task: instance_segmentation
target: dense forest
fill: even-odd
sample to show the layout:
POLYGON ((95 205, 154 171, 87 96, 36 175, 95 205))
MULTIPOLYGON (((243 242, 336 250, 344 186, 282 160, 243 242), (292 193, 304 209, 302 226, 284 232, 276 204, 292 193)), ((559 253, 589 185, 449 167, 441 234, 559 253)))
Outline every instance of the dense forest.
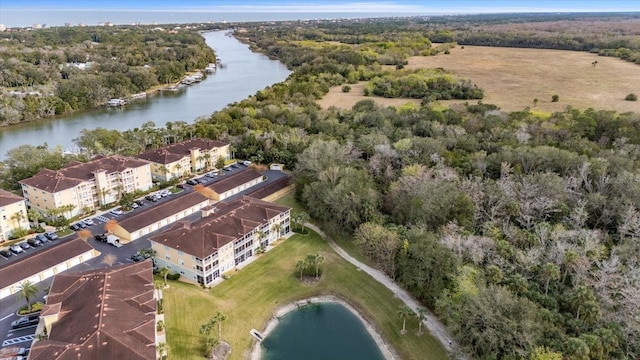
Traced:
MULTIPOLYGON (((638 359, 640 350, 640 114, 567 108, 562 113, 542 114, 529 110, 507 113, 490 104, 475 101, 442 109, 425 100, 421 106, 381 107, 368 98, 348 110, 322 110, 315 102, 332 86, 359 81, 380 82, 399 73, 407 56, 432 54, 430 40, 415 20, 394 19, 345 23, 246 24, 242 32, 235 33, 255 49, 283 61, 296 71, 286 80, 192 124, 178 122, 159 129, 152 123, 127 131, 99 129, 83 131, 75 141, 85 152, 79 155, 64 155, 57 149, 27 145, 11 150, 0 172, 3 189, 17 190, 15 181, 30 176, 42 167, 55 168, 75 158, 86 159, 97 154, 135 154, 146 148, 197 136, 231 141, 237 157, 263 163, 281 162, 294 171, 297 197, 313 217, 334 235, 352 239, 355 247, 432 310, 446 323, 464 353, 479 359, 568 359, 573 360, 638 359)), ((514 31, 511 36, 525 38, 531 34, 514 31)))
POLYGON ((205 44, 204 40, 196 31, 132 26, 128 27, 52 28, 29 31, 0 33, 0 104, 0 126, 49 117, 104 104, 111 98, 123 98, 135 93, 143 92, 158 84, 176 83, 185 73, 205 68, 208 63, 215 62, 213 50, 205 44))

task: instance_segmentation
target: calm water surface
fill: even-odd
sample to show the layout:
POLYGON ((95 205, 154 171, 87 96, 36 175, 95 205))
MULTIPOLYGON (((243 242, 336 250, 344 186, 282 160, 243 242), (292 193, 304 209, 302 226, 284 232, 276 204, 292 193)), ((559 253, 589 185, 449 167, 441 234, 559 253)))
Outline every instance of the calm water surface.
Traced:
POLYGON ((385 360, 375 342, 358 318, 342 305, 335 303, 323 303, 304 306, 281 317, 277 326, 262 343, 263 351, 262 360, 372 360, 385 360))
POLYGON ((122 109, 101 108, 73 114, 68 116, 25 124, 16 127, 0 128, 0 161, 4 159, 8 150, 24 144, 40 145, 46 142, 50 148, 59 145, 64 149, 74 149, 73 139, 78 137, 82 129, 94 129, 98 127, 121 130, 133 129, 148 121, 153 121, 157 127, 164 127, 167 122, 184 121, 191 124, 198 117, 207 116, 231 103, 241 100, 272 84, 285 80, 291 72, 284 65, 265 56, 251 52, 246 45, 229 36, 225 36, 224 32, 218 31, 203 34, 208 45, 212 47, 225 66, 201 82, 188 87, 184 91, 155 96, 139 102, 133 102, 122 109))

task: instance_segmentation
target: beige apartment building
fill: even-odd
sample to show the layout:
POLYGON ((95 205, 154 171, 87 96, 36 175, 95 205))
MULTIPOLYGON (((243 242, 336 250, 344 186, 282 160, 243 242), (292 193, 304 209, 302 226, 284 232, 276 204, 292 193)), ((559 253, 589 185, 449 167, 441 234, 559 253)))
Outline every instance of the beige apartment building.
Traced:
POLYGON ((146 161, 134 158, 116 155, 106 157, 99 156, 85 163, 73 162, 61 169, 56 171, 47 169, 42 170, 34 176, 20 181, 27 205, 45 213, 50 209, 62 208, 68 205, 71 209, 63 215, 69 218, 77 215, 82 212, 84 208, 92 209, 117 201, 122 193, 130 193, 136 190, 147 191, 153 186, 151 172, 151 164, 146 161))
POLYGON ((229 148, 229 144, 220 141, 200 138, 196 138, 147 151, 138 155, 137 158, 151 162, 151 171, 154 178, 163 181, 168 181, 188 174, 197 172, 207 168, 213 168, 220 157, 226 160, 230 158, 229 148))
POLYGON ((16 229, 29 229, 25 199, 10 192, 0 189, 0 243, 6 242, 16 229))
POLYGON ((172 272, 182 274, 180 279, 209 286, 223 274, 250 259, 260 247, 266 247, 281 237, 290 235, 290 208, 245 196, 239 199, 224 203, 218 203, 203 210, 203 217, 193 223, 177 222, 169 229, 157 235, 150 237, 151 246, 156 252, 156 265, 161 268, 168 267, 172 272))

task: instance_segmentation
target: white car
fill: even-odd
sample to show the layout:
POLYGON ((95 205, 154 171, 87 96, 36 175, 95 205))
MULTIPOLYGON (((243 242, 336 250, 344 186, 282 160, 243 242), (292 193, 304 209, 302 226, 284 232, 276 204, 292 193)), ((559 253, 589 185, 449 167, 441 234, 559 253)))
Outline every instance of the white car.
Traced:
POLYGON ((82 220, 85 224, 90 225, 94 225, 94 221, 92 219, 88 218, 83 220, 82 220))
POLYGON ((110 214, 117 216, 122 215, 123 213, 123 211, 119 208, 115 209, 114 209, 110 211, 110 214))
POLYGON ((10 247, 10 249, 11 251, 16 254, 22 253, 24 250, 17 244, 15 244, 10 247))

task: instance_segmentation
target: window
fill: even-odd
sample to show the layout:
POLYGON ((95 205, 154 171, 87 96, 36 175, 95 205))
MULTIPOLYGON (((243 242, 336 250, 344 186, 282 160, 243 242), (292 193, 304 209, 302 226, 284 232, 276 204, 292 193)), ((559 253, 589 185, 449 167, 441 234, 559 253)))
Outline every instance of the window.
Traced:
POLYGON ((170 255, 166 255, 166 259, 169 260, 171 259, 170 255))
POLYGON ((178 251, 178 255, 183 255, 183 252, 182 251, 178 251))

